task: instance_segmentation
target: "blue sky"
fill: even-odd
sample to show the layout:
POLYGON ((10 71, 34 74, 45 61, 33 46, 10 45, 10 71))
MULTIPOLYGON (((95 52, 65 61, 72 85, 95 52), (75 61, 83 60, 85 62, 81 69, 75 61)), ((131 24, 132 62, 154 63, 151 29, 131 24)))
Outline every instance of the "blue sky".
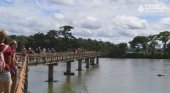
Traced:
POLYGON ((127 42, 133 39, 135 36, 142 35, 158 34, 160 32, 165 30, 170 31, 170 1, 168 0, 0 0, 0 28, 5 30, 10 35, 29 35, 34 34, 38 32, 42 32, 45 33, 52 29, 58 30, 59 27, 65 25, 70 25, 76 28, 72 30, 73 35, 77 37, 85 38, 85 39, 89 38, 98 40, 109 41, 113 43, 118 43, 127 42))

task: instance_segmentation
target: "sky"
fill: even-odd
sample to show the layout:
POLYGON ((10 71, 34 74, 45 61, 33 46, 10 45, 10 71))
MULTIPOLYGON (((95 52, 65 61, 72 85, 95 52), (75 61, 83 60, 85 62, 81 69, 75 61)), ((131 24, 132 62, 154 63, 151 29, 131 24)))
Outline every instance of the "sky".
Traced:
POLYGON ((136 36, 146 36, 156 34, 158 34, 163 31, 170 31, 170 0, 0 0, 0 28, 5 30, 8 35, 32 35, 38 32, 46 33, 50 30, 58 30, 60 26, 69 25, 74 27, 72 33, 75 37, 80 38, 88 39, 89 38, 94 40, 103 41, 108 41, 115 44, 122 43, 127 43, 132 40, 136 36))

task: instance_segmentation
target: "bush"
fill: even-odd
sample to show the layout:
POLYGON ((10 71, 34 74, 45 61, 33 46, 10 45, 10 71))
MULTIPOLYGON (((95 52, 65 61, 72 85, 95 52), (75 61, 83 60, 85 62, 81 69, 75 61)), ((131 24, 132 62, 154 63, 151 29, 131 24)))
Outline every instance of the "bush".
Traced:
POLYGON ((125 57, 126 58, 147 58, 160 59, 170 58, 168 55, 165 55, 161 53, 156 53, 153 55, 147 55, 143 53, 127 53, 125 57))

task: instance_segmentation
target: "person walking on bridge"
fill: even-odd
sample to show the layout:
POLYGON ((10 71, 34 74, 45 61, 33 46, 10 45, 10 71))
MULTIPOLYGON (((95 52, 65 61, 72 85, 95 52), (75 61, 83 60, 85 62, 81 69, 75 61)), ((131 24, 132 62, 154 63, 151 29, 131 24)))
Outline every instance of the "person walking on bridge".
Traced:
POLYGON ((9 44, 12 50, 12 61, 10 67, 10 71, 12 79, 11 93, 15 93, 16 88, 17 78, 18 73, 17 72, 19 68, 20 70, 21 66, 18 65, 16 58, 16 51, 17 45, 17 41, 14 40, 9 43, 11 44, 9 44))
POLYGON ((12 53, 10 46, 7 45, 7 43, 5 43, 7 37, 6 33, 2 30, 0 30, 0 53, 1 51, 0 60, 1 58, 0 63, 0 93, 10 93, 11 83, 12 85, 10 70, 11 59, 12 53))

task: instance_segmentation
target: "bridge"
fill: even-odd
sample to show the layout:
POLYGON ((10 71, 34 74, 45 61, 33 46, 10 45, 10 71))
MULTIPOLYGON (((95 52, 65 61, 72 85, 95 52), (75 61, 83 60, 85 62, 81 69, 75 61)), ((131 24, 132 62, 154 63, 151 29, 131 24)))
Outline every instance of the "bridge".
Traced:
POLYGON ((53 82, 53 67, 57 65, 61 62, 65 62, 67 64, 66 67, 66 72, 65 70, 64 75, 74 75, 74 72, 71 71, 71 63, 76 61, 75 60, 79 61, 78 62, 78 71, 82 71, 82 62, 86 63, 86 68, 89 68, 89 65, 98 65, 99 63, 99 58, 101 54, 100 52, 90 51, 85 51, 87 52, 79 53, 68 52, 54 53, 48 53, 42 54, 44 53, 36 54, 27 54, 23 56, 24 55, 18 54, 17 56, 17 60, 19 60, 19 64, 22 65, 22 69, 19 72, 18 82, 16 86, 15 93, 27 93, 28 83, 28 66, 31 65, 35 65, 44 64, 48 66, 48 82, 53 82))

